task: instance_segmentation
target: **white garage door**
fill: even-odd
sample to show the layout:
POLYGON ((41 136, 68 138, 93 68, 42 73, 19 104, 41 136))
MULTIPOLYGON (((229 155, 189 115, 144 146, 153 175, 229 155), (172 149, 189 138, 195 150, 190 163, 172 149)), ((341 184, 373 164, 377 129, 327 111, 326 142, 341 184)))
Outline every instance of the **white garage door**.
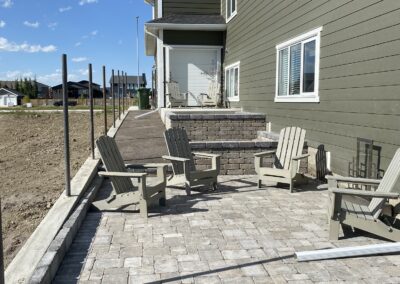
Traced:
POLYGON ((208 93, 209 84, 213 80, 218 80, 219 76, 220 56, 220 48, 207 49, 185 48, 171 48, 169 56, 170 66, 170 80, 178 82, 180 87, 180 92, 189 92, 188 106, 198 106, 201 99, 200 93, 208 93))

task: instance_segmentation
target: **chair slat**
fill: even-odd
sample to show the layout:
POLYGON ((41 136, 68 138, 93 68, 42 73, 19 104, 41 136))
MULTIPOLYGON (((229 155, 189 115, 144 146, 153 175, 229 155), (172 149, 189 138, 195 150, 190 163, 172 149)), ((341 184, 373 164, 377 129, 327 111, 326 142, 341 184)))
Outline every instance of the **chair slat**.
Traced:
MULTIPOLYGON (((396 152, 391 162, 388 167, 386 172, 383 178, 376 191, 379 192, 400 192, 400 147, 396 152)), ((369 206, 370 211, 372 212, 375 218, 378 218, 382 211, 385 200, 381 198, 373 198, 370 203, 369 206)))

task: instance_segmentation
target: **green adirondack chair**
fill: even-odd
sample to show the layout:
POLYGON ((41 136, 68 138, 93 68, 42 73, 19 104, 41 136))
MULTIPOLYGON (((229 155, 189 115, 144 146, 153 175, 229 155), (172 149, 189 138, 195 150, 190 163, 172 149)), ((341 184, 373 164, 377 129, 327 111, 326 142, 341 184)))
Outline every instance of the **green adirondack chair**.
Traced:
POLYGON ((148 213, 148 207, 155 205, 165 206, 166 200, 165 190, 166 186, 166 164, 129 165, 125 165, 122 157, 114 139, 107 136, 102 136, 95 142, 100 153, 102 161, 106 169, 106 172, 99 172, 99 176, 110 177, 114 191, 114 193, 109 199, 94 202, 92 205, 100 210, 121 209, 133 204, 139 204, 140 214, 147 219, 148 213), (147 173, 139 173, 129 172, 127 168, 157 168, 157 177, 153 180, 150 186, 147 177, 147 173), (132 181, 132 178, 138 180, 136 187, 132 181))
POLYGON ((258 187, 260 188, 262 184, 262 181, 285 183, 290 185, 290 192, 293 192, 293 182, 304 177, 299 172, 300 161, 308 157, 310 154, 302 154, 304 145, 306 130, 296 127, 287 127, 281 130, 278 143, 277 150, 273 150, 254 154, 255 158, 255 170, 258 175, 258 187), (262 167, 264 157, 273 157, 274 159, 273 167, 262 167))
POLYGON ((185 186, 187 195, 190 195, 192 186, 207 185, 212 186, 214 190, 217 189, 217 179, 220 169, 220 155, 204 153, 192 153, 187 134, 185 130, 180 128, 171 128, 166 130, 164 134, 168 150, 169 156, 163 156, 163 158, 172 162, 173 172, 173 176, 168 181, 168 185, 175 185, 184 184, 185 186), (196 170, 193 156, 211 159, 211 163, 212 167, 210 169, 202 170, 196 170))
POLYGON ((396 152, 382 180, 331 176, 327 176, 330 195, 329 222, 330 231, 329 236, 331 240, 338 240, 340 225, 348 225, 393 241, 400 241, 400 220, 389 216, 383 215, 383 209, 386 202, 390 199, 400 199, 400 147, 396 152), (358 190, 343 188, 337 188, 341 183, 364 185, 371 185, 377 187, 375 191, 358 190))

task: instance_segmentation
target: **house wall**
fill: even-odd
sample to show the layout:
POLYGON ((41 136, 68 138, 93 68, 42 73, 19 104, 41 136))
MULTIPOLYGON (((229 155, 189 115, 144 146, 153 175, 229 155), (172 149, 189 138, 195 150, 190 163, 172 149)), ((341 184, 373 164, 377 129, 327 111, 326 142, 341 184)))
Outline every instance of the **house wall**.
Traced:
POLYGON ((198 31, 180 31, 164 30, 164 44, 174 45, 172 44, 181 45, 210 45, 223 46, 223 32, 217 32, 219 31, 214 32, 198 31))
POLYGON ((220 14, 220 10, 221 0, 167 0, 163 0, 163 15, 170 14, 220 14))
MULTIPOLYGON (((331 166, 333 171, 339 174, 347 174, 348 164, 355 155, 357 137, 372 139, 382 148, 381 159, 381 167, 385 170, 400 143, 400 1, 354 0, 321 1, 317 0, 248 1, 238 0, 237 15, 229 22, 226 37, 226 45, 225 66, 240 61, 240 101, 237 105, 247 111, 266 113, 272 123, 272 130, 277 131, 288 124, 307 128, 307 139, 312 147, 323 145, 332 155, 331 166), (276 72, 276 45, 320 26, 323 28, 321 39, 319 103, 274 103, 276 72)), ((225 0, 222 0, 221 11, 225 17, 225 0)))

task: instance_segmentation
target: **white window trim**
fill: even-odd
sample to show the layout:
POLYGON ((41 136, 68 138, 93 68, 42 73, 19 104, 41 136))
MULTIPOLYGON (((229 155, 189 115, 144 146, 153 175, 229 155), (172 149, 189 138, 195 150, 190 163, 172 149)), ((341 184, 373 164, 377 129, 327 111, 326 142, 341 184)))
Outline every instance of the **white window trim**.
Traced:
POLYGON ((224 72, 224 90, 226 95, 226 99, 229 101, 234 102, 239 102, 240 100, 240 61, 239 61, 225 67, 224 72), (237 67, 238 69, 238 96, 232 97, 228 97, 227 94, 227 86, 226 82, 227 82, 226 74, 227 70, 232 69, 237 67))
POLYGON ((237 4, 238 0, 234 0, 236 1, 235 4, 235 11, 233 11, 231 15, 228 18, 228 1, 233 1, 231 0, 226 0, 226 23, 230 22, 237 14, 237 4))
MULTIPOLYGON (((320 102, 319 93, 319 80, 320 58, 320 40, 321 32, 323 28, 321 27, 315 29, 284 42, 277 45, 276 48, 276 84, 275 97, 274 102, 311 102, 318 103, 320 102), (301 42, 305 42, 310 38, 315 38, 316 42, 315 67, 315 74, 314 93, 306 93, 299 95, 282 96, 278 96, 279 78, 279 51, 284 48, 288 47, 296 43, 301 42)), ((301 75, 303 72, 303 64, 301 64, 301 75)), ((301 62, 303 62, 303 52, 301 55, 301 62)), ((302 80, 300 81, 301 85, 301 91, 302 89, 302 80)))

